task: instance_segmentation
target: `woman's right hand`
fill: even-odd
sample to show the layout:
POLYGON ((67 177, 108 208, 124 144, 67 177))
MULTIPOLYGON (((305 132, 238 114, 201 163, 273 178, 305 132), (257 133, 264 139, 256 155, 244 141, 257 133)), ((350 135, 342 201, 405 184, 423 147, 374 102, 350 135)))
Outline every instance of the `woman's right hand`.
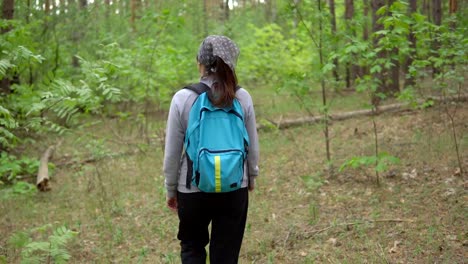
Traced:
POLYGON ((166 203, 169 209, 173 211, 173 212, 177 212, 177 211, 178 206, 177 197, 167 197, 166 195, 166 203))

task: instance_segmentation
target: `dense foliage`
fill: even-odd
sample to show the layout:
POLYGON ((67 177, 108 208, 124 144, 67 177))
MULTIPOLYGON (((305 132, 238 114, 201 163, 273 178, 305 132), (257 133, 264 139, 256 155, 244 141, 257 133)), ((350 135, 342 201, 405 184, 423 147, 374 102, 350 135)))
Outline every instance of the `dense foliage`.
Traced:
POLYGON ((443 23, 438 24, 422 8, 410 13, 408 2, 403 0, 393 1, 366 16, 357 10, 364 10, 363 2, 355 1, 355 14, 350 21, 341 18, 348 7, 339 4, 332 15, 325 2, 309 0, 297 1, 227 1, 236 4, 234 8, 218 10, 206 4, 217 1, 81 1, 77 3, 73 1, 11 1, 14 5, 14 18, 0 21, 0 78, 2 82, 0 104, 0 171, 0 182, 15 182, 15 175, 30 174, 32 165, 24 166, 15 165, 22 163, 31 164, 30 160, 16 161, 22 151, 16 147, 24 143, 33 144, 38 137, 55 133, 66 133, 83 124, 86 116, 124 116, 146 114, 148 107, 158 110, 167 108, 172 94, 184 84, 196 81, 195 56, 200 40, 207 34, 226 34, 237 41, 242 50, 238 70, 240 82, 251 87, 269 87, 272 92, 285 91, 297 96, 302 105, 311 107, 309 93, 320 88, 318 84, 322 79, 327 87, 339 90, 345 86, 345 73, 352 69, 351 83, 355 83, 358 90, 365 91, 371 99, 398 96, 406 100, 414 100, 416 96, 425 93, 416 81, 389 93, 382 85, 399 81, 392 79, 390 71, 411 58, 411 64, 396 71, 407 79, 424 77, 433 74, 435 91, 445 93, 461 92, 467 63, 466 9, 444 17, 443 23), (367 39, 362 34, 370 28, 372 16, 377 16, 378 29, 367 39), (333 15, 338 18, 335 32, 329 22, 333 15), (408 41, 410 34, 414 35, 415 46, 408 41), (335 71, 341 78, 332 78, 335 71))

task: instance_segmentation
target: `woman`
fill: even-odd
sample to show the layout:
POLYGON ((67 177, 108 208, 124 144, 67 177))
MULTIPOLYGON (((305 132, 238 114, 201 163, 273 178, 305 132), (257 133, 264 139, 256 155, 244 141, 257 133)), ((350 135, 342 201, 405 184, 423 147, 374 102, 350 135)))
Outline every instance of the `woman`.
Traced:
POLYGON ((200 82, 210 87, 211 99, 212 104, 218 107, 231 106, 235 97, 240 102, 244 115, 244 121, 250 141, 241 188, 235 191, 220 193, 208 193, 202 192, 195 186, 186 186, 187 168, 187 160, 184 156, 183 145, 190 109, 199 95, 195 92, 188 89, 183 89, 177 92, 172 99, 167 124, 164 164, 165 185, 167 190, 167 206, 171 209, 178 212, 179 220, 179 227, 178 238, 181 242, 181 255, 182 263, 205 263, 206 259, 205 246, 209 243, 209 252, 210 263, 237 263, 242 242, 247 215, 248 205, 248 190, 252 191, 255 186, 255 179, 258 174, 258 165, 259 149, 255 114, 252 99, 248 92, 242 88, 236 89, 237 83, 235 68, 239 53, 239 49, 233 41, 224 36, 209 36, 201 43, 197 56, 198 69, 200 74, 200 82), (211 222, 211 237, 207 229, 211 222))

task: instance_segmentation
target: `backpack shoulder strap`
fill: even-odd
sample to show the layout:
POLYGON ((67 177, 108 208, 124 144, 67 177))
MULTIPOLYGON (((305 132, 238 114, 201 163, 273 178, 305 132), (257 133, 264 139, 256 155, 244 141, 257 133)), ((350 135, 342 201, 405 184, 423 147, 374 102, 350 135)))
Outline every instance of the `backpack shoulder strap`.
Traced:
MULTIPOLYGON (((199 95, 205 92, 209 91, 210 88, 205 84, 200 82, 198 83, 189 85, 184 87, 184 89, 187 89, 195 92, 199 95)), ((241 86, 237 85, 235 89, 235 91, 237 91, 242 88, 241 86)))
MULTIPOLYGON (((199 82, 199 83, 192 84, 184 87, 184 89, 187 89, 192 91, 200 95, 210 90, 210 87, 209 87, 203 83, 199 82)), ((187 166, 186 183, 186 187, 187 189, 191 189, 191 185, 193 170, 193 162, 189 157, 187 153, 186 152, 187 166)), ((195 103, 197 100, 195 100, 194 105, 195 103)), ((185 138, 184 141, 185 143, 185 138)))
POLYGON ((198 83, 189 85, 184 87, 184 89, 187 89, 195 92, 199 95, 210 90, 210 88, 205 84, 200 82, 198 83))

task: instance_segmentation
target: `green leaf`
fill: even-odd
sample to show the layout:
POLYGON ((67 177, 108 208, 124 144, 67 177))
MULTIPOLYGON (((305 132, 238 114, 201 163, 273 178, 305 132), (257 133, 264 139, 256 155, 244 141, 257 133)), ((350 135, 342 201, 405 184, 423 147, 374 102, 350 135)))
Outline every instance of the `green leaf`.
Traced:
POLYGON ((326 73, 330 72, 334 69, 335 69, 336 66, 332 63, 328 63, 324 65, 322 69, 322 73, 326 74, 326 73))
POLYGON ((385 6, 380 7, 376 12, 377 15, 381 16, 385 15, 388 9, 387 5, 383 5, 385 6))
POLYGON ((374 65, 374 66, 370 68, 370 72, 371 74, 380 73, 382 71, 382 67, 379 65, 374 65))
POLYGON ((18 233, 14 233, 8 240, 8 244, 12 247, 19 249, 24 247, 32 241, 31 237, 30 236, 27 232, 16 232, 18 233))

